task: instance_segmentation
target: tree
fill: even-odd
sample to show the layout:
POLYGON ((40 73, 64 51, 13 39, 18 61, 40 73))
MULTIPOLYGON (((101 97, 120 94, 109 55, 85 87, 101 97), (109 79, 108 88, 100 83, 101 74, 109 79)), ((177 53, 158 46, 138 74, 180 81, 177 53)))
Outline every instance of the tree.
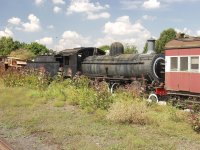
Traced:
POLYGON ((28 49, 29 50, 36 55, 40 55, 44 54, 49 53, 49 51, 46 47, 46 46, 43 45, 36 42, 33 42, 30 44, 25 45, 25 49, 28 49))
POLYGON ((177 34, 175 30, 173 28, 169 28, 169 29, 164 30, 160 35, 159 39, 156 41, 156 52, 159 53, 163 53, 165 45, 166 45, 166 43, 176 38, 176 34, 177 34))
POLYGON ((147 45, 147 41, 144 47, 143 52, 144 54, 147 53, 148 49, 147 45))
POLYGON ((98 48, 104 51, 109 50, 110 50, 110 46, 108 45, 103 45, 98 48))
POLYGON ((126 43, 124 53, 127 54, 137 54, 138 52, 137 47, 135 45, 131 45, 127 44, 126 43))
POLYGON ((11 37, 1 37, 0 40, 0 55, 5 56, 9 54, 10 54, 11 51, 15 50, 16 46, 17 48, 17 43, 15 43, 11 37))
POLYGON ((16 50, 11 52, 10 55, 10 56, 19 58, 23 60, 26 60, 34 58, 35 56, 30 50, 24 49, 18 49, 16 50))

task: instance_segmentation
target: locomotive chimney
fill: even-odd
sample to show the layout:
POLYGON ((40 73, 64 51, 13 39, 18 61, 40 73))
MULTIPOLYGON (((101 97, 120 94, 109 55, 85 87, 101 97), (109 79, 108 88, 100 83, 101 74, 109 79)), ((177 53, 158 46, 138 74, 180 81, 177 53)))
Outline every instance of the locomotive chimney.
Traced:
POLYGON ((147 40, 147 54, 155 53, 155 38, 154 40, 151 36, 151 38, 147 40))

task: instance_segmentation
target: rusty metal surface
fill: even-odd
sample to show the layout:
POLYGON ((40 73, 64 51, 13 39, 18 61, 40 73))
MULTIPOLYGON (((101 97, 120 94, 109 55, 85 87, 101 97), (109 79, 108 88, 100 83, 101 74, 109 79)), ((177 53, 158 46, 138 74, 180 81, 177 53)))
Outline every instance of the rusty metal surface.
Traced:
POLYGON ((183 56, 196 55, 200 55, 200 48, 193 48, 189 49, 185 48, 187 49, 176 49, 166 50, 165 53, 166 56, 183 56))
POLYGON ((104 55, 106 53, 102 50, 94 47, 79 47, 81 48, 67 49, 63 50, 59 52, 60 55, 67 56, 73 55, 80 52, 85 51, 91 52, 93 54, 95 50, 98 56, 98 54, 104 55))
POLYGON ((169 49, 180 48, 189 48, 200 47, 200 38, 185 38, 181 39, 176 39, 169 42, 165 45, 165 49, 169 49))
POLYGON ((56 61, 54 56, 37 56, 34 61, 27 62, 27 68, 32 68, 39 69, 40 67, 44 67, 47 72, 52 76, 56 75, 59 69, 60 63, 56 61))
POLYGON ((0 140, 0 150, 14 150, 5 140, 1 139, 0 140))
POLYGON ((110 51, 110 56, 112 56, 119 55, 124 53, 124 47, 121 43, 117 42, 115 42, 111 44, 110 51))
POLYGON ((122 77, 126 78, 137 77, 145 76, 147 78, 145 79, 154 80, 158 80, 158 79, 155 75, 154 71, 159 70, 159 66, 157 66, 156 70, 153 69, 153 65, 156 59, 159 58, 163 58, 163 60, 164 60, 163 56, 155 54, 140 54, 135 55, 131 54, 121 54, 123 55, 115 56, 95 56, 86 58, 85 60, 82 64, 82 69, 83 73, 88 75, 95 76, 101 76, 122 77))

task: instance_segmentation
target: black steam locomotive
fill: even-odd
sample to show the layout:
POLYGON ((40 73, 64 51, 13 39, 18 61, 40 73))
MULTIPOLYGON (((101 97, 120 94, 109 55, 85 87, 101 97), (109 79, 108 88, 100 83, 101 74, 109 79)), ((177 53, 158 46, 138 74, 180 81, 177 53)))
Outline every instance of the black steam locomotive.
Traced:
POLYGON ((86 48, 81 48, 69 49, 62 51, 56 55, 52 56, 38 56, 34 61, 28 62, 27 66, 36 68, 43 67, 53 76, 59 71, 59 67, 63 72, 65 76, 70 76, 70 77, 74 76, 77 72, 81 72, 82 74, 87 76, 91 78, 98 78, 113 82, 130 82, 134 80, 143 78, 149 83, 156 81, 161 82, 159 81, 164 81, 165 72, 164 71, 165 67, 164 66, 165 61, 164 59, 164 55, 154 53, 155 41, 154 39, 148 39, 148 54, 124 54, 124 48, 122 44, 118 42, 113 43, 111 46, 110 53, 109 55, 105 55, 105 52, 97 48, 92 47, 86 48))

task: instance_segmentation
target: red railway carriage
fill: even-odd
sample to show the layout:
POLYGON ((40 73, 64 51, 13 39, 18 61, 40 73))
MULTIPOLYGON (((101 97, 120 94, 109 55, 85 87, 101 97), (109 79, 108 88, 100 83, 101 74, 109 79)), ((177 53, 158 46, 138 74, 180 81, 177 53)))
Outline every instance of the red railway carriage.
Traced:
POLYGON ((173 40, 166 44, 165 57, 165 62, 166 60, 165 67, 165 84, 166 90, 170 92, 171 91, 182 94, 186 94, 190 95, 190 94, 194 95, 199 95, 200 93, 200 66, 199 68, 200 60, 200 38, 185 38, 183 39, 179 39, 173 40))

